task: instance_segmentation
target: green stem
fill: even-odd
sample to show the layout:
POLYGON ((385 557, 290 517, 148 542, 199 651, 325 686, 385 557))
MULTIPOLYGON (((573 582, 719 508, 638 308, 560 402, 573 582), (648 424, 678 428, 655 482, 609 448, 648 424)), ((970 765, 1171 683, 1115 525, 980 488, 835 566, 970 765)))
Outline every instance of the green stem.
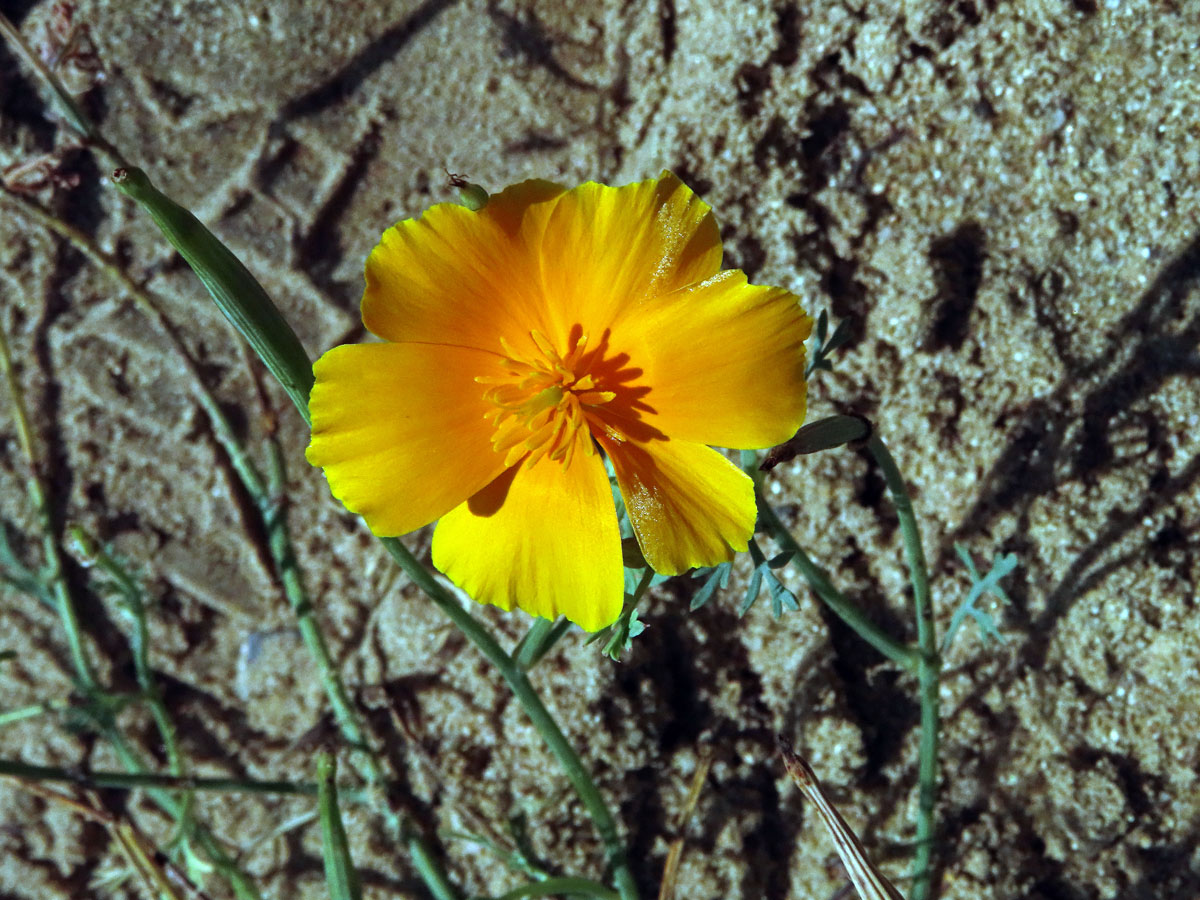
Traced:
POLYGON ((60 711, 70 707, 70 701, 60 699, 21 707, 0 713, 0 728, 26 719, 38 717, 47 713, 60 711))
MULTIPOLYGON (((18 432, 18 438, 31 470, 28 491, 40 526, 48 570, 44 577, 63 625, 78 685, 87 698, 102 710, 97 726, 131 771, 140 771, 143 766, 119 732, 107 722, 107 712, 103 710, 108 696, 96 680, 88 654, 75 600, 64 570, 64 557, 54 531, 47 494, 38 472, 37 459, 20 383, 15 374, 6 335, 0 327, 0 368, 4 371, 18 432)), ((259 900, 258 892, 207 829, 196 827, 195 833, 206 853, 220 872, 229 880, 240 900, 259 900)), ((152 788, 148 791, 157 804, 179 822, 184 818, 185 808, 169 794, 152 788)), ((165 708, 158 711, 165 717, 165 708)))
POLYGON ((458 603, 411 554, 401 542, 393 537, 380 539, 394 559, 412 580, 500 672, 535 727, 557 759, 592 818, 606 851, 607 861, 612 871, 621 900, 636 900, 638 892, 618 828, 590 775, 529 682, 525 672, 499 645, 483 625, 458 603))
POLYGON ((318 754, 317 769, 322 847, 327 886, 332 900, 362 900, 361 884, 350 854, 349 844, 341 818, 336 785, 336 758, 329 752, 318 754))
POLYGON ((643 570, 635 589, 628 602, 628 607, 634 608, 645 595, 651 584, 656 573, 648 564, 643 570))
POLYGON ((27 491, 41 530, 43 551, 48 569, 43 579, 50 584, 56 610, 64 627, 69 651, 81 690, 90 697, 99 691, 87 654, 77 608, 68 586, 64 565, 64 558, 56 535, 48 497, 39 470, 33 435, 25 405, 23 389, 13 367, 10 349, 5 329, 0 325, 0 364, 6 383, 18 435, 18 440, 30 470, 27 491))
MULTIPOLYGON (((273 503, 269 502, 265 491, 257 498, 268 533, 268 546, 304 643, 317 667, 317 671, 343 736, 352 747, 366 751, 371 781, 380 782, 384 780, 377 758, 370 751, 369 742, 324 638, 297 563, 287 527, 286 510, 281 497, 273 503)), ((273 490, 281 495, 285 479, 282 456, 275 441, 271 440, 268 445, 270 479, 273 490)))
POLYGON ((193 396, 209 420, 216 438, 226 453, 232 466, 256 503, 263 503, 267 493, 261 476, 238 440, 232 424, 214 395, 207 388, 203 374, 189 352, 182 338, 155 298, 135 281, 118 261, 100 249, 89 236, 29 199, 6 190, 0 196, 24 215, 66 240, 110 278, 163 335, 191 380, 193 396))
MULTIPOLYGON (((379 801, 372 806, 382 817, 391 834, 406 845, 418 874, 437 900, 458 900, 458 892, 451 884, 435 851, 418 828, 390 806, 386 794, 386 773, 368 738, 331 655, 301 577, 287 529, 285 509, 280 501, 264 518, 268 525, 269 546, 304 643, 318 670, 318 674, 344 739, 359 752, 355 757, 366 780, 378 789, 379 801)), ((269 440, 268 446, 270 480, 274 491, 281 494, 285 481, 282 455, 275 440, 269 440)))
POLYGON ((936 629, 932 613, 928 573, 917 521, 906 484, 893 458, 877 434, 872 434, 865 445, 880 468, 896 508, 913 590, 914 609, 920 651, 918 673, 920 708, 920 733, 918 783, 918 804, 914 874, 911 900, 927 900, 932 891, 932 862, 935 834, 935 814, 938 780, 939 717, 939 685, 942 662, 937 648, 936 629))
POLYGON ((570 626, 570 621, 562 617, 555 621, 539 617, 535 619, 533 624, 512 653, 513 660, 523 670, 528 671, 547 653, 570 626))
MULTIPOLYGON (((637 890, 615 822, 580 760, 532 688, 523 671, 470 613, 462 609, 398 540, 382 539, 390 554, 415 583, 423 590, 498 669, 562 766, 591 815, 602 840, 623 900, 637 898, 637 890)), ((238 294, 235 286, 251 278, 232 256, 192 215, 155 190, 140 170, 130 169, 119 186, 146 208, 218 301, 238 294), (204 252, 197 252, 191 241, 201 242, 204 252)), ((286 390, 306 423, 311 421, 306 399, 312 380, 311 364, 292 332, 255 280, 255 291, 238 302, 251 308, 234 324, 286 390)))
MULTIPOLYGON (((126 772, 106 771, 83 771, 66 768, 31 764, 18 761, 0 759, 0 776, 8 776, 25 780, 67 783, 86 788, 145 789, 160 789, 174 791, 205 791, 229 793, 280 795, 318 797, 318 784, 280 780, 260 780, 232 777, 208 777, 153 773, 141 771, 126 772)), ((363 801, 366 791, 341 789, 340 793, 348 799, 363 801)))
POLYGON ((586 879, 570 877, 558 877, 521 886, 500 896, 497 900, 521 900, 529 898, 563 895, 573 895, 594 898, 598 900, 618 900, 620 895, 604 886, 586 879))
MULTIPOLYGON (((361 753, 362 765, 367 781, 383 791, 387 780, 380 761, 370 744, 357 711, 350 699, 316 617, 295 558, 286 521, 286 510, 281 500, 262 512, 268 529, 268 543, 304 643, 318 670, 318 674, 344 739, 361 753)), ((375 806, 392 834, 406 845, 419 875, 437 900, 458 900, 458 892, 451 884, 434 850, 418 828, 391 807, 385 795, 375 806)), ((285 481, 282 454, 273 438, 268 443, 270 481, 273 491, 281 495, 285 481)))
MULTIPOLYGON (((27 489, 41 532, 47 571, 42 575, 62 624, 72 662, 76 684, 98 712, 95 723, 102 736, 109 741, 130 772, 141 773, 145 767, 109 720, 108 707, 112 698, 98 683, 89 656, 75 598, 64 567, 65 558, 55 532, 47 494, 39 473, 32 434, 24 404, 23 392, 14 371, 6 335, 0 327, 0 365, 9 389, 19 440, 31 470, 27 489)), ((190 830, 214 866, 231 884, 239 900, 259 900, 258 892, 233 859, 205 827, 197 825, 190 830)), ((189 821, 188 806, 161 789, 148 788, 147 793, 155 803, 182 825, 189 821)), ((0 32, 14 44, 22 55, 29 57, 28 48, 9 21, 0 16, 0 32)), ((162 703, 152 713, 167 742, 173 734, 162 703)), ((86 135, 99 150, 116 154, 115 150, 93 131, 86 135)), ((36 69, 49 80, 61 99, 64 94, 53 74, 35 65, 36 69)))
MULTIPOLYGON (((238 779, 196 779, 187 776, 159 775, 147 772, 144 763, 118 730, 102 721, 96 723, 100 734, 108 741, 128 773, 102 773, 118 780, 124 777, 154 780, 165 779, 167 784, 113 784, 112 787, 143 788, 151 800, 178 824, 184 833, 195 838, 215 869, 230 883, 238 900, 262 900, 261 895, 233 858, 207 828, 191 819, 190 805, 186 798, 192 791, 225 782, 223 789, 242 790, 246 782, 238 779), (174 795, 172 788, 188 792, 183 800, 174 795)), ((87 785, 88 774, 81 783, 76 772, 75 784, 87 785)), ((20 772, 0 772, 0 774, 10 774, 21 778, 20 772)), ((56 771, 49 767, 34 767, 49 772, 56 771)), ((51 780, 69 780, 58 778, 51 780)))
POLYGON ((6 16, 0 13, 0 35, 7 40, 18 56, 38 77, 40 83, 49 87, 62 113, 72 127, 78 131, 91 146, 103 155, 110 166, 122 165, 122 157, 118 150, 106 140, 95 125, 83 112, 55 74, 28 45, 19 31, 6 16))
POLYGON ((149 660, 149 631, 145 613, 146 603, 140 585, 113 556, 95 545, 81 528, 71 527, 67 532, 90 560, 111 578, 123 599, 134 630, 129 642, 137 681, 141 692, 141 699, 149 708, 164 746, 170 772, 178 777, 184 775, 184 765, 176 738, 176 731, 153 674, 149 660))
POLYGON ((759 514, 777 542, 784 550, 792 553, 792 562, 816 594, 829 608, 861 637, 886 657, 909 671, 919 671, 922 657, 921 653, 895 640, 867 617, 858 606, 851 602, 833 586, 825 572, 814 563, 797 542, 771 505, 761 494, 757 497, 759 514))

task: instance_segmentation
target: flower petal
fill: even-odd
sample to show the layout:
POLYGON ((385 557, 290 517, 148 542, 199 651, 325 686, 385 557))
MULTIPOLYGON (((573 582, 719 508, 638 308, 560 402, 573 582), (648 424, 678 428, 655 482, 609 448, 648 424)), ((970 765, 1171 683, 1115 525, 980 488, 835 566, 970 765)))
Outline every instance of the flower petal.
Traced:
POLYGON ((713 566, 733 558, 734 553, 747 550, 757 514, 752 480, 715 450, 696 443, 675 440, 620 443, 600 438, 615 471, 624 501, 646 561, 659 573, 673 576, 693 567, 713 566))
POLYGON ((722 252, 719 230, 709 207, 672 173, 664 171, 659 178, 614 188, 590 181, 561 195, 550 210, 541 241, 542 277, 556 339, 564 339, 574 324, 580 324, 595 340, 625 305, 645 300, 712 276, 719 270, 722 252))
POLYGON ((804 342, 811 332, 812 320, 800 307, 796 296, 780 288, 750 285, 741 271, 731 270, 658 299, 630 307, 612 329, 612 347, 627 352, 644 372, 639 381, 651 388, 642 401, 655 412, 645 416, 647 423, 673 438, 711 445, 746 449, 772 446, 790 438, 804 421, 806 395, 804 342))
POLYGON ((308 403, 312 416, 312 438, 305 455, 311 464, 324 468, 332 493, 352 511, 363 516, 374 533, 387 536, 406 533, 433 521, 485 486, 503 470, 504 458, 491 448, 492 425, 483 419, 490 406, 474 376, 494 366, 494 357, 476 350, 428 344, 366 344, 336 347, 324 354, 313 367, 316 381, 308 403))
POLYGON ((579 451, 566 467, 545 458, 530 468, 518 464, 440 520, 433 537, 433 564, 476 600, 506 609, 517 606, 533 615, 551 619, 560 614, 591 632, 611 624, 620 614, 625 594, 619 532, 610 485, 599 454, 587 455, 579 451))
POLYGON ((537 250, 548 209, 532 214, 540 206, 560 195, 564 188, 544 181, 525 181, 492 197, 478 213, 456 203, 437 204, 417 218, 405 220, 388 229, 365 262, 366 287, 362 302, 363 322, 370 331, 386 340, 451 344, 500 353, 499 335, 513 341, 527 337, 532 328, 546 329, 537 250))

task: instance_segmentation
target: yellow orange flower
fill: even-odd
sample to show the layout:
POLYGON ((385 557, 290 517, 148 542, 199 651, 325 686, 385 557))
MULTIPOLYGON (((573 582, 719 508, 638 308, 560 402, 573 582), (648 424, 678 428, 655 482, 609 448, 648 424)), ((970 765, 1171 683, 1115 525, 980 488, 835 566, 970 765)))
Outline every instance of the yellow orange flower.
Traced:
POLYGON ((362 321, 383 343, 336 347, 315 363, 309 462, 324 469, 333 494, 380 535, 400 535, 439 519, 431 547, 435 565, 476 600, 549 618, 562 614, 591 632, 612 623, 622 611, 624 581, 619 529, 603 456, 610 460, 644 556, 657 573, 672 574, 725 561, 747 546, 757 516, 751 480, 711 447, 760 448, 783 442, 797 430, 805 414, 804 346, 812 324, 792 294, 780 288, 750 285, 740 270, 720 271, 722 244, 711 210, 670 172, 659 178, 616 188, 588 182, 572 190, 535 180, 507 188, 478 212, 442 203, 387 230, 367 261, 362 321))

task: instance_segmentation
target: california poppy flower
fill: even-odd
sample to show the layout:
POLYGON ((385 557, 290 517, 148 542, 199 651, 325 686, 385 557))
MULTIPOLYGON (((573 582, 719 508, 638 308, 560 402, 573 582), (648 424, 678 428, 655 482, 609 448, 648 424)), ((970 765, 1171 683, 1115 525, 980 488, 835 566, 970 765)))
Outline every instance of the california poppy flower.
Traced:
POLYGON ((590 182, 569 190, 544 181, 523 182, 493 196, 479 212, 446 202, 388 229, 367 260, 362 321, 383 342, 333 348, 317 361, 311 398, 312 436, 306 458, 324 470, 333 494, 381 536, 401 535, 439 519, 432 543, 433 564, 476 600, 549 618, 561 614, 591 632, 612 623, 622 611, 624 581, 619 529, 603 457, 610 460, 644 556, 657 573, 672 574, 723 562, 747 547, 757 514, 751 480, 712 447, 761 448, 783 442, 797 430, 805 413, 804 345, 812 324, 793 294, 779 288, 750 285, 741 270, 721 271, 722 242, 711 210, 673 175, 616 188, 590 182))

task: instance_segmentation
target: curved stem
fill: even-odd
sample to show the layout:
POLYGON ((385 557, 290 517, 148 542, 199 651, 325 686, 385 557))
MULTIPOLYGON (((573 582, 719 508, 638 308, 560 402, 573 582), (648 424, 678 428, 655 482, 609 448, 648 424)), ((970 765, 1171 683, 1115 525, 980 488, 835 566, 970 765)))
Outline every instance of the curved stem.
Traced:
MULTIPOLYGON (((281 497, 285 480, 282 456, 274 439, 267 442, 269 482, 265 481, 239 440, 227 415, 206 385, 203 377, 174 326, 155 299, 131 278, 121 265, 97 247, 90 237, 30 200, 6 191, 0 195, 22 212, 69 242, 115 281, 161 332, 192 379, 194 396, 209 420, 215 436, 253 502, 267 536, 269 550, 304 644, 312 659, 344 740, 361 754, 356 758, 368 783, 382 788, 388 777, 371 745, 335 664, 309 598, 293 550, 281 497)), ((404 817, 391 808, 380 793, 381 802, 373 804, 391 833, 406 843, 419 873, 438 900, 455 900, 457 896, 428 841, 404 817)), ((168 716, 152 690, 148 690, 146 698, 169 752, 173 747, 168 716)), ((126 591, 134 589, 127 578, 118 580, 126 591)), ((144 664, 138 673, 149 675, 144 664)))
POLYGON ((338 793, 336 785, 336 757, 327 751, 318 754, 317 761, 321 839, 327 887, 332 900, 362 900, 361 882, 354 866, 347 837, 338 804, 338 793))
POLYGON ((190 379, 194 398, 209 420, 215 437, 225 451, 234 470, 258 505, 266 494, 261 475, 241 444, 232 423, 215 396, 207 387, 204 375, 187 348, 182 336, 163 310, 159 301, 133 279, 127 270, 117 259, 103 251, 90 236, 32 200, 6 189, 0 191, 0 199, 13 206, 20 215, 27 217, 67 241, 113 281, 163 336, 190 379))
POLYGON ((76 603, 68 585, 63 556, 55 530, 49 499, 40 473, 32 429, 25 404, 23 389, 14 369, 5 328, 0 324, 0 369, 5 380, 20 445, 29 467, 27 490, 40 528, 47 572, 43 579, 50 587, 55 607, 63 626, 78 685, 84 694, 92 698, 100 691, 88 657, 76 603))
MULTIPOLYGON (((262 289, 237 258, 188 212, 154 189, 140 170, 126 171, 124 158, 75 103, 53 72, 43 65, 8 18, 0 13, 0 33, 52 91, 68 121, 111 166, 119 166, 117 182, 123 192, 134 197, 187 260, 224 313, 271 370, 308 422, 307 397, 312 381, 311 363, 294 333, 262 289)), ((353 740, 362 733, 300 583, 285 526, 275 527, 271 516, 264 511, 271 546, 285 590, 298 616, 300 630, 321 671, 322 680, 344 734, 367 752, 369 779, 379 783, 384 775, 365 740, 353 740)), ((420 875, 438 900, 457 900, 458 895, 448 881, 431 847, 420 833, 391 810, 384 810, 387 820, 398 827, 420 875)), ((98 690, 82 642, 78 617, 62 577, 54 579, 57 604, 64 623, 76 671, 85 693, 98 690)), ((206 831, 200 832, 201 842, 222 868, 233 869, 235 892, 240 896, 258 896, 206 831)), ((262 485, 252 464, 233 439, 223 442, 237 449, 230 455, 235 468, 251 492, 262 485)), ((199 381, 200 397, 219 437, 228 438, 234 433, 199 381)), ((57 543, 47 539, 47 555, 56 574, 62 571, 57 543)), ((40 513, 44 504, 35 470, 31 493, 40 513)), ((153 310, 172 341, 182 346, 165 316, 153 310)), ((144 302, 146 294, 135 287, 131 295, 144 302)), ((3 368, 13 384, 11 366, 3 368)), ((172 805, 171 797, 163 796, 160 801, 172 805)), ((6 343, 1 349, 7 364, 6 343)))
POLYGON ((416 560, 397 538, 380 538, 381 542, 404 571, 499 671, 535 727, 557 759, 592 818, 603 844, 621 900, 636 900, 638 892, 617 825, 586 768, 533 688, 521 666, 501 648, 489 632, 440 585, 429 571, 416 560))
MULTIPOLYGON (((237 298, 238 315, 229 318, 287 391, 305 422, 311 421, 306 399, 313 376, 310 362, 291 329, 267 295, 231 253, 188 212, 151 187, 143 172, 131 169, 123 187, 148 210, 173 244, 188 249, 183 255, 219 303, 222 299, 237 298), (189 242, 198 239, 204 252, 197 253, 189 242), (255 291, 241 291, 238 286, 253 282, 255 291), (172 227, 185 220, 188 227, 172 227)), ((391 555, 415 583, 496 666, 565 771, 593 819, 607 853, 621 897, 625 900, 637 898, 636 886, 617 827, 589 774, 530 684, 523 670, 496 642, 484 627, 451 596, 397 539, 381 539, 391 555)))
MULTIPOLYGON (((20 443, 30 465, 31 475, 28 488, 41 531, 48 572, 41 576, 62 623, 70 651, 76 683, 89 702, 102 710, 112 695, 105 692, 97 680, 89 657, 75 598, 64 568, 64 556, 54 530, 47 493, 38 472, 38 465, 20 383, 13 370, 10 351, 4 331, 0 326, 0 365, 8 385, 20 443)), ((196 825, 193 834, 212 863, 230 882, 239 900, 259 900, 260 896, 253 884, 207 828, 196 825)), ((117 755, 132 773, 143 772, 142 763, 121 734, 109 721, 106 711, 95 720, 99 732, 112 746, 117 755)), ((159 788, 147 787, 147 793, 165 812, 181 824, 186 817, 186 805, 159 788)), ((159 712, 165 718, 165 710, 160 707, 159 712)), ((18 771, 0 773, 19 775, 18 771)), ((163 719, 155 716, 161 727, 163 719)), ((23 764, 9 764, 19 769, 23 764)))
POLYGON ((932 858, 935 833, 935 811, 937 795, 939 731, 939 686, 941 666, 931 605, 928 572, 917 521, 905 482, 892 456, 874 432, 865 445, 880 468, 896 508, 913 590, 914 609, 920 650, 918 672, 921 728, 918 775, 918 804, 914 879, 911 894, 912 900, 926 900, 932 893, 932 858))
POLYGON ((70 701, 65 699, 57 699, 41 703, 34 704, 0 712, 0 728, 27 719, 43 715, 52 712, 56 712, 70 708, 70 701))
POLYGON ((40 82, 51 90, 62 114, 73 128, 97 151, 102 155, 110 166, 118 166, 124 164, 120 152, 104 138, 97 127, 83 112, 56 75, 29 46, 19 31, 7 17, 0 12, 0 36, 6 39, 22 61, 36 73, 40 82))
POLYGON ((868 618, 863 611, 833 586, 825 572, 816 565, 799 545, 779 516, 760 493, 757 498, 759 514, 780 546, 793 554, 792 562, 817 595, 829 608, 861 637, 886 657, 910 671, 919 671, 921 654, 894 639, 868 618))

